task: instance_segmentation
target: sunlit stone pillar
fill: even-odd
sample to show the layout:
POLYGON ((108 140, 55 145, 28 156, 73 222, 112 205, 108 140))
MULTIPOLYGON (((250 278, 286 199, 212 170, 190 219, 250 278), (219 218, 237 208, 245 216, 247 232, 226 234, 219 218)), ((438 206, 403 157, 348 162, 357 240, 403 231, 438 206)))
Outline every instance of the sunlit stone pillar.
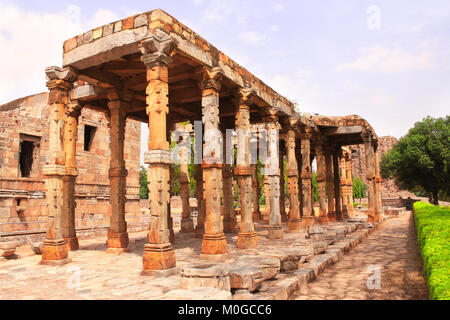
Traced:
MULTIPOLYGON (((236 231, 237 221, 234 204, 233 176, 233 168, 231 164, 231 159, 227 159, 230 161, 224 161, 223 166, 222 176, 223 182, 223 217, 224 233, 232 233, 236 231)), ((227 141, 226 128, 223 133, 223 151, 224 159, 227 152, 227 146, 234 149, 232 141, 227 141)))
POLYGON ((343 219, 342 212, 341 190, 340 171, 340 160, 339 162, 341 151, 341 147, 337 146, 334 151, 333 156, 333 161, 334 183, 334 188, 335 208, 336 220, 340 221, 343 219))
POLYGON ((254 174, 254 169, 251 165, 250 144, 250 138, 251 134, 250 125, 250 107, 254 94, 252 90, 243 89, 239 91, 238 110, 236 117, 237 151, 237 162, 235 170, 235 174, 238 178, 239 192, 239 197, 241 212, 240 230, 238 237, 237 245, 239 249, 246 249, 255 248, 258 244, 259 240, 258 235, 255 230, 252 213, 252 177, 254 174))
POLYGON ((227 242, 223 230, 223 223, 221 213, 221 204, 223 195, 222 172, 222 135, 219 129, 220 118, 219 117, 219 94, 221 87, 220 79, 222 78, 222 74, 219 68, 205 69, 203 73, 203 80, 200 85, 202 92, 202 104, 204 131, 203 164, 204 197, 206 214, 205 219, 205 232, 203 236, 202 247, 202 257, 209 259, 222 259, 227 250, 227 242))
POLYGON ((347 152, 346 157, 346 167, 347 187, 347 199, 348 213, 349 217, 353 217, 354 216, 353 195, 353 183, 352 168, 352 164, 351 153, 347 152))
POLYGON ((380 220, 383 213, 382 198, 382 184, 383 180, 380 174, 380 169, 379 165, 380 163, 380 159, 378 158, 378 154, 375 150, 375 170, 376 178, 375 176, 376 200, 376 211, 377 221, 379 221, 380 220))
POLYGON ((303 201, 302 182, 301 176, 302 168, 302 162, 301 145, 301 139, 300 141, 296 143, 296 160, 297 158, 299 176, 298 183, 298 192, 299 196, 298 197, 300 218, 304 217, 303 216, 303 201))
POLYGON ((180 141, 180 179, 180 186, 182 205, 181 233, 189 233, 194 232, 194 224, 191 215, 190 202, 190 179, 189 174, 188 165, 190 158, 190 140, 191 138, 189 132, 184 132, 182 135, 182 141, 180 141))
POLYGON ((302 169, 301 173, 302 185, 302 198, 303 212, 302 223, 305 228, 312 224, 315 224, 315 220, 312 201, 312 172, 311 168, 310 145, 311 133, 307 131, 307 132, 301 134, 302 169))
POLYGON ((252 161, 252 167, 253 171, 252 178, 252 190, 253 194, 252 201, 253 202, 252 209, 253 221, 255 222, 261 220, 261 215, 259 202, 260 196, 260 188, 258 176, 258 131, 257 127, 252 127, 252 134, 250 139, 250 143, 252 152, 251 151, 252 161))
POLYGON ((315 148, 316 152, 317 166, 317 182, 318 186, 319 204, 320 208, 319 209, 319 216, 318 220, 321 225, 328 222, 327 212, 326 191, 326 162, 325 155, 322 144, 318 143, 315 148))
POLYGON ((325 150, 326 177, 327 204, 328 206, 328 213, 327 215, 328 221, 336 221, 335 204, 334 186, 333 167, 333 152, 328 146, 325 150))
POLYGON ((204 233, 205 210, 205 202, 203 192, 203 174, 202 165, 196 163, 195 168, 195 176, 194 176, 196 183, 196 187, 197 209, 197 224, 195 230, 195 237, 202 238, 204 233))
POLYGON ((47 159, 47 164, 42 168, 46 186, 46 200, 48 207, 48 227, 45 239, 43 243, 41 264, 58 265, 64 264, 70 262, 68 251, 64 237, 64 221, 67 221, 67 216, 64 211, 64 178, 67 173, 64 143, 66 112, 69 102, 68 92, 72 86, 72 82, 76 80, 76 76, 72 70, 68 68, 61 69, 57 67, 50 67, 46 69, 47 81, 47 86, 50 91, 48 100, 49 110, 48 127, 49 133, 48 142, 49 147, 47 159))
POLYGON ((301 228, 301 221, 299 203, 299 192, 298 187, 299 181, 298 163, 296 157, 296 135, 295 131, 293 127, 289 127, 286 138, 286 152, 287 160, 286 171, 288 183, 289 203, 289 217, 288 228, 289 232, 298 232, 301 228))
POLYGON ((129 105, 124 99, 125 94, 121 94, 114 90, 108 91, 109 100, 108 104, 109 114, 109 121, 111 141, 111 156, 109 173, 110 185, 110 199, 111 211, 110 226, 108 231, 107 252, 112 253, 119 254, 127 251, 129 241, 125 216, 126 192, 126 179, 128 172, 125 167, 124 152, 125 131, 126 121, 126 111, 129 105))
POLYGON ((377 217, 376 180, 376 157, 373 145, 373 139, 372 135, 369 131, 365 131, 362 135, 365 147, 367 168, 366 169, 368 185, 368 221, 372 223, 378 221, 377 217))
POLYGON ((268 233, 269 239, 283 239, 283 230, 281 222, 280 205, 280 174, 279 163, 280 159, 279 148, 279 133, 280 125, 278 122, 278 117, 272 116, 262 120, 266 122, 267 136, 267 156, 265 160, 264 174, 267 178, 267 193, 270 210, 268 233))
POLYGON ((348 207, 348 197, 347 192, 348 194, 347 185, 346 156, 345 157, 346 151, 343 150, 339 160, 340 164, 340 176, 341 194, 342 212, 343 218, 347 219, 349 218, 348 207))
POLYGON ((75 251, 79 249, 79 242, 76 234, 75 211, 76 206, 75 195, 75 188, 76 178, 78 174, 76 156, 76 148, 78 132, 78 121, 81 111, 81 106, 77 103, 69 103, 66 109, 65 115, 64 138, 64 143, 66 174, 63 178, 63 236, 66 242, 67 249, 70 251, 75 251))
POLYGON ((286 222, 288 221, 288 217, 286 211, 286 203, 285 186, 284 165, 284 152, 280 147, 280 158, 279 162, 280 174, 280 213, 282 222, 286 222))
POLYGON ((156 270, 174 270, 176 263, 175 253, 170 242, 170 234, 168 222, 170 199, 170 166, 172 161, 167 134, 168 96, 169 92, 168 81, 168 66, 172 61, 171 57, 177 45, 176 41, 162 31, 158 30, 140 43, 140 47, 142 54, 142 60, 147 68, 147 86, 146 90, 147 96, 147 114, 149 118, 149 132, 148 151, 145 155, 145 163, 149 165, 148 172, 150 208, 150 229, 148 235, 148 242, 145 246, 143 260, 143 275, 154 275, 156 270))

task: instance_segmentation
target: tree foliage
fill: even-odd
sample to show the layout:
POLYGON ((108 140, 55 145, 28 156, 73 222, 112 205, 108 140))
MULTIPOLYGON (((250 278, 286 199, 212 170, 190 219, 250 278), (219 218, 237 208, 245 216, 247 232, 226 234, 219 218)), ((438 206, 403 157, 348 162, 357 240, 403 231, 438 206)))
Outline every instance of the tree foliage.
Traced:
POLYGON ((430 195, 430 199, 433 204, 438 204, 438 198, 440 193, 446 197, 450 196, 450 186, 449 181, 450 167, 450 116, 443 118, 436 118, 427 117, 420 122, 417 122, 413 128, 409 130, 408 134, 400 139, 391 151, 384 155, 381 164, 381 174, 384 179, 394 179, 396 183, 400 188, 408 190, 412 192, 423 191, 430 195))
POLYGON ((140 199, 148 199, 149 189, 148 191, 148 186, 147 169, 143 166, 141 166, 140 169, 139 179, 140 185, 140 199))
POLYGON ((361 201, 361 199, 366 197, 368 187, 367 186, 362 179, 358 177, 359 178, 353 178, 353 198, 356 199, 360 199, 360 203, 361 201))

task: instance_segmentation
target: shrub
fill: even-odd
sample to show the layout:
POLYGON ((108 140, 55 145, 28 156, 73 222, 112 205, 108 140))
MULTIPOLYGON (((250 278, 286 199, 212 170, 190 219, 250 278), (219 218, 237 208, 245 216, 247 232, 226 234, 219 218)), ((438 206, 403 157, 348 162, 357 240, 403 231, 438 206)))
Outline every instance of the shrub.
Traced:
POLYGON ((424 274, 427 281, 431 299, 436 300, 450 300, 450 208, 440 206, 436 206, 422 202, 416 202, 414 205, 414 213, 417 231, 419 245, 421 252, 424 268, 424 274))

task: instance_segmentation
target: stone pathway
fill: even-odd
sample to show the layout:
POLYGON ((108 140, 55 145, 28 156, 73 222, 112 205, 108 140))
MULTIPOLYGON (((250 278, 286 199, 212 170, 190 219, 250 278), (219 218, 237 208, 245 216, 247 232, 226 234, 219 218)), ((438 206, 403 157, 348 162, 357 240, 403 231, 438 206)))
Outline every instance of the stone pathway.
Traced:
POLYGON ((412 213, 409 212, 399 218, 389 219, 380 224, 377 230, 371 234, 368 238, 343 257, 338 263, 328 268, 313 281, 309 283, 306 292, 298 293, 290 298, 297 300, 325 300, 329 299, 368 300, 374 299, 379 300, 415 300, 428 299, 428 292, 425 281, 422 275, 422 264, 416 240, 416 235, 412 213), (380 276, 379 289, 377 289, 377 272, 380 276), (368 283, 375 289, 368 289, 368 283))

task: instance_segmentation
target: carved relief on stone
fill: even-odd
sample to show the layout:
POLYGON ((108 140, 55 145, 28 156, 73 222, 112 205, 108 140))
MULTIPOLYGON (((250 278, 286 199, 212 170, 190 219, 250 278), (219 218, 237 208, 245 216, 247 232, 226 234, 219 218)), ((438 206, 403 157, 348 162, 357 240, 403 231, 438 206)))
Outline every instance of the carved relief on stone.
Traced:
POLYGON ((163 64, 167 65, 172 63, 172 57, 178 45, 177 40, 173 38, 162 30, 157 29, 145 39, 140 42, 139 47, 142 54, 141 60, 149 69, 156 64, 163 64))

